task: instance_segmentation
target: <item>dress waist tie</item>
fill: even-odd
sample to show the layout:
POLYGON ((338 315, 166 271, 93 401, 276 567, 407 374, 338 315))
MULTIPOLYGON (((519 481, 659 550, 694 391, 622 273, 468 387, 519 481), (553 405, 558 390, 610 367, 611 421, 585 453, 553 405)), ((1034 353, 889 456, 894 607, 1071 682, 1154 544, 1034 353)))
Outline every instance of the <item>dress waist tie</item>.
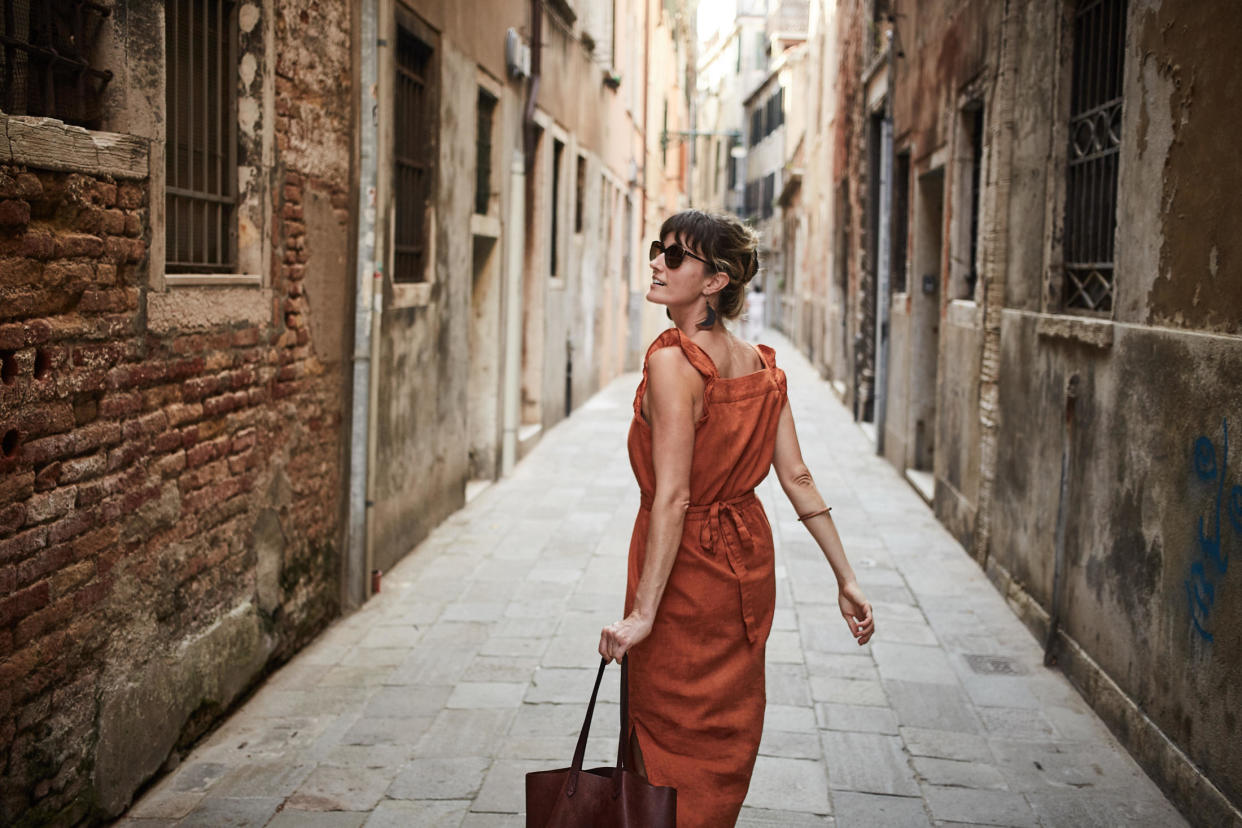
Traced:
MULTIPOLYGON (((736 497, 701 505, 692 505, 686 509, 686 519, 704 519, 700 531, 700 547, 707 553, 719 557, 721 547, 739 588, 742 615, 749 642, 755 643, 759 634, 759 623, 753 610, 756 598, 753 594, 755 586, 747 576, 746 560, 754 555, 754 541, 741 510, 759 501, 753 489, 736 497), (722 520, 727 516, 735 531, 731 534, 723 531, 722 520)), ((650 511, 653 501, 651 494, 641 492, 641 508, 650 511)))

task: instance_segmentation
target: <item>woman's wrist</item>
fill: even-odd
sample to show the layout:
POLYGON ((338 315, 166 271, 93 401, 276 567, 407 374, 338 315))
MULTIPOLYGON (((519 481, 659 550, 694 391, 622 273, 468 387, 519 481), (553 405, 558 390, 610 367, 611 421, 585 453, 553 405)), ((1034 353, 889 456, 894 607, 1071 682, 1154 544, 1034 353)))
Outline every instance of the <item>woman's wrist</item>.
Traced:
POLYGON ((636 605, 630 612, 629 617, 640 624, 649 625, 653 624, 655 614, 653 610, 642 608, 636 605))

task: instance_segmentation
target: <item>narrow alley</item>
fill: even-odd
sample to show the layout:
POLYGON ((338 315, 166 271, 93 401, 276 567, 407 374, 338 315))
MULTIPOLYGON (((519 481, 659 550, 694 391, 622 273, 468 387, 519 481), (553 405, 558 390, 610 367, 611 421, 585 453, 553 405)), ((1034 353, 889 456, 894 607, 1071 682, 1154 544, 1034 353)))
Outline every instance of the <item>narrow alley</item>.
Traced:
MULTIPOLYGON (((551 431, 512 474, 482 491, 383 577, 382 591, 357 612, 339 621, 268 680, 242 707, 130 809, 121 826, 523 826, 523 774, 569 763, 595 673, 598 629, 619 617, 637 491, 624 450, 636 374, 621 376, 551 431)), ((1042 667, 1042 650, 978 567, 905 480, 881 458, 827 384, 781 336, 768 332, 788 377, 803 451, 827 500, 878 619, 874 643, 857 648, 838 612, 832 574, 770 475, 760 490, 777 542, 778 611, 767 655, 768 704, 764 740, 740 826, 912 826, 964 824, 1019 826, 1183 826, 1179 815, 1058 671, 1042 667)), ((607 672, 589 744, 588 767, 615 761, 618 673, 607 672)))

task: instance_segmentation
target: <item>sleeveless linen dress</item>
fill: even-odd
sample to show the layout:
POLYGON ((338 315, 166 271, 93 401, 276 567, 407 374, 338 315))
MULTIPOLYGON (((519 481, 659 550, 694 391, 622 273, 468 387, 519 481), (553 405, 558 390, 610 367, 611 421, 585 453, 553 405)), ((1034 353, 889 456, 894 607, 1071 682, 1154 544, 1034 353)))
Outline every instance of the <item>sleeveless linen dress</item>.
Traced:
POLYGON ((625 613, 630 613, 644 563, 655 483, 651 431, 640 410, 647 381, 647 358, 660 347, 679 347, 705 380, 702 416, 696 424, 690 483, 690 501, 681 542, 650 636, 629 651, 630 728, 636 733, 651 783, 677 787, 678 828, 733 826, 746 796, 761 737, 765 706, 765 648, 775 609, 774 550, 770 525, 754 490, 771 467, 779 418, 787 400, 786 381, 769 346, 758 345, 765 368, 736 378, 720 378, 709 355, 675 327, 663 332, 647 351, 628 438, 629 457, 641 491, 641 503, 630 543, 625 613))

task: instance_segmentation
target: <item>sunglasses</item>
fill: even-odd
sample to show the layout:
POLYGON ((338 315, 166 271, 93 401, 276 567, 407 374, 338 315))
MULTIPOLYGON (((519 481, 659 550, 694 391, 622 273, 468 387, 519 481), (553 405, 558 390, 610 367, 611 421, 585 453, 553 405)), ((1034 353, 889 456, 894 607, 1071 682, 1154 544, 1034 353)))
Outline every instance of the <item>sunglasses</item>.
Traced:
POLYGON ((714 270, 714 265, 708 260, 696 255, 677 243, 666 246, 660 241, 652 241, 649 251, 649 260, 653 261, 663 252, 666 266, 671 269, 676 269, 682 265, 685 256, 689 256, 706 264, 714 270))

